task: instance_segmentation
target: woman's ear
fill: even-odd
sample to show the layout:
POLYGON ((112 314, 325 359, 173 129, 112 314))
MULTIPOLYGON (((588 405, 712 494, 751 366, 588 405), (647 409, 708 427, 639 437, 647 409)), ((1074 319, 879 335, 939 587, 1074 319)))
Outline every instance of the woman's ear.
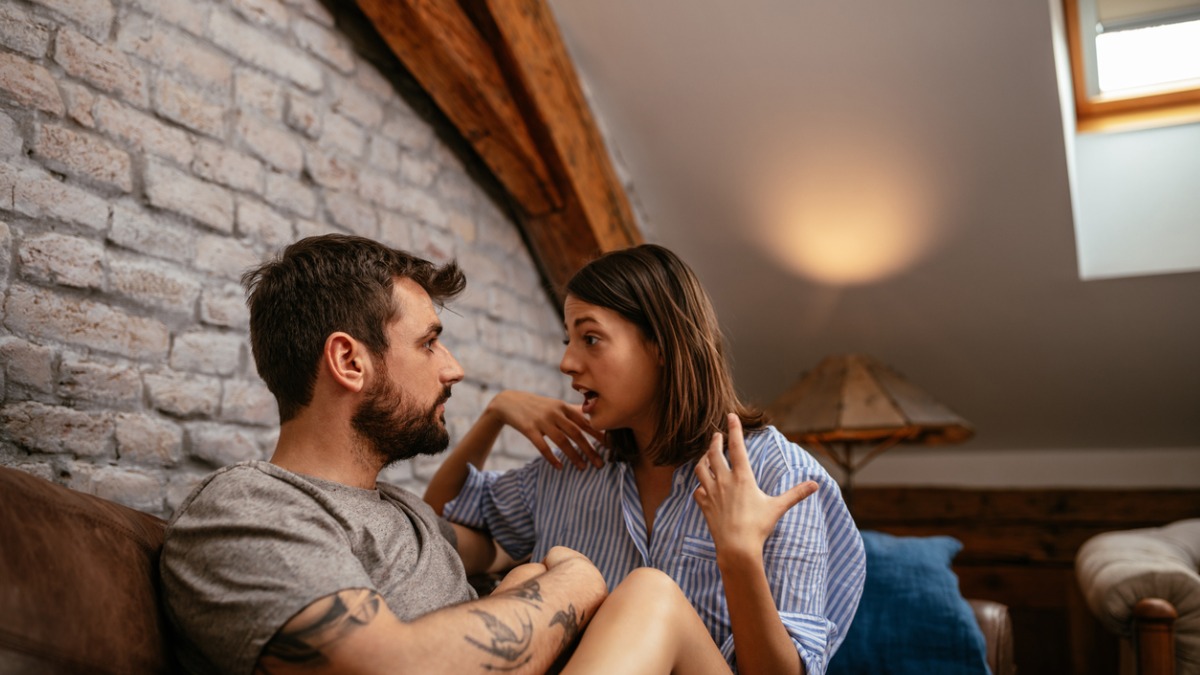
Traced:
POLYGON ((339 385, 353 392, 358 392, 363 389, 373 364, 364 345, 345 332, 334 332, 326 339, 321 360, 334 381, 339 385))

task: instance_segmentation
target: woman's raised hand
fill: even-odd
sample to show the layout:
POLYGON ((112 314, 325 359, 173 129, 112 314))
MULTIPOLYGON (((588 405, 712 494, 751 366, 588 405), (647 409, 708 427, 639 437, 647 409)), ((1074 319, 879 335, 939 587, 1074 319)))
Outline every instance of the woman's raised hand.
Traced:
POLYGON ((505 424, 515 429, 530 440, 544 458, 556 468, 561 468, 561 462, 553 452, 547 440, 562 451, 563 455, 581 470, 589 462, 597 467, 603 466, 603 459, 586 437, 585 433, 601 441, 603 436, 591 426, 579 405, 574 405, 555 399, 515 390, 506 390, 494 397, 487 407, 505 424))
POLYGON ((701 484, 693 495, 708 523, 719 558, 724 555, 749 554, 761 557, 763 545, 784 513, 818 490, 815 481, 805 481, 776 496, 767 495, 759 487, 753 474, 744 440, 740 418, 732 413, 728 417, 728 462, 722 450, 722 433, 715 433, 709 449, 696 465, 695 472, 701 484))

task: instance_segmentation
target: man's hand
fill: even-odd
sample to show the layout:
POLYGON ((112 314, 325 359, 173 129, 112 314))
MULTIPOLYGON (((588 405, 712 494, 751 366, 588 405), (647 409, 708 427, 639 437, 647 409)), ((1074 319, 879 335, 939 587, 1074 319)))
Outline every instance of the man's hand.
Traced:
POLYGON ((588 461, 597 468, 603 466, 603 459, 595 450, 585 434, 589 435, 598 440, 602 440, 602 435, 591 426, 579 405, 572 405, 566 402, 521 391, 507 390, 494 397, 485 410, 485 414, 494 414, 505 424, 513 428, 529 439, 547 461, 557 468, 561 468, 561 463, 545 439, 549 439, 578 469, 583 469, 588 461))

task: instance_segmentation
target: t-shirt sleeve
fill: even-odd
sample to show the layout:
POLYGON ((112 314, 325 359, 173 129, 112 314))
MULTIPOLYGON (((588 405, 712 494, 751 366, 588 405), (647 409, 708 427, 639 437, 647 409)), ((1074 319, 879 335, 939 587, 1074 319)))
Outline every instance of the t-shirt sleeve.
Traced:
POLYGON ((345 531, 325 508, 314 508, 315 496, 267 474, 251 473, 238 480, 213 480, 185 506, 185 511, 169 526, 161 563, 167 610, 172 621, 185 637, 185 651, 201 657, 219 672, 251 674, 263 647, 288 620, 315 600, 349 588, 375 589, 372 582, 347 544, 345 531))
POLYGON ((537 474, 544 460, 535 460, 522 468, 505 472, 481 471, 470 465, 468 478, 457 498, 446 504, 443 513, 447 520, 486 531, 514 560, 520 560, 531 554, 536 540, 535 516, 537 474))

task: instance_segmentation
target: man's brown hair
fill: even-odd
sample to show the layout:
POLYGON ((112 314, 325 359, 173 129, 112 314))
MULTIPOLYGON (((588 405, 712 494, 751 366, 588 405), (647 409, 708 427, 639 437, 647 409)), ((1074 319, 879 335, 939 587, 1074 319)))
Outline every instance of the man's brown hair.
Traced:
MULTIPOLYGON (((743 404, 738 398, 725 354, 721 331, 710 299, 692 270, 674 252, 660 246, 649 244, 607 253, 586 265, 567 282, 567 293, 587 303, 610 309, 637 326, 645 337, 658 347, 665 363, 658 398, 661 407, 657 431, 650 447, 641 449, 656 465, 678 465, 704 455, 714 431, 727 433, 726 414, 737 412, 746 431, 759 429, 767 423, 762 413, 743 404)), ((613 450, 615 460, 631 462, 639 455, 637 445, 629 428, 606 432, 606 444, 613 450)))
POLYGON ((281 422, 289 421, 311 402, 320 357, 328 336, 341 330, 363 343, 375 359, 381 357, 389 347, 385 328, 400 312, 392 297, 395 278, 412 279, 440 306, 464 290, 465 278, 454 260, 442 266, 362 237, 332 234, 303 239, 288 246, 279 256, 244 274, 241 279, 247 290, 252 351, 259 375, 276 398, 281 422))

